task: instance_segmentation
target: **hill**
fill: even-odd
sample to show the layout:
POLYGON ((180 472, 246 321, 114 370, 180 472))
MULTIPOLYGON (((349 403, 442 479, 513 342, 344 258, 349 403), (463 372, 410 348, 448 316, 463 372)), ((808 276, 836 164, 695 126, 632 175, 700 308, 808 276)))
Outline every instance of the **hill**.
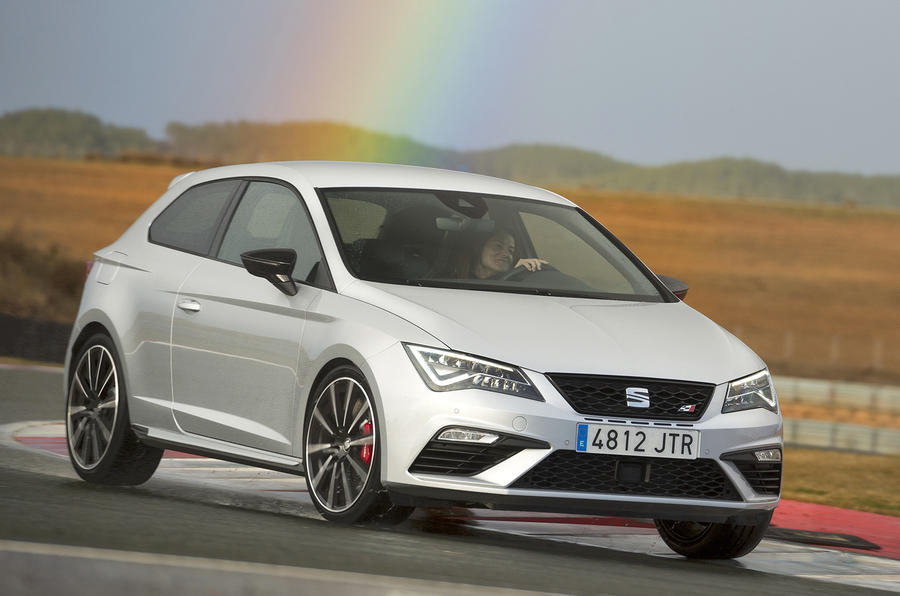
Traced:
POLYGON ((721 158, 719 159, 680 163, 654 167, 634 166, 587 178, 582 184, 590 187, 713 196, 769 198, 810 202, 839 203, 900 208, 900 176, 868 176, 831 172, 826 173, 788 170, 774 164, 748 159, 721 158))
POLYGON ((722 158, 657 166, 642 166, 614 159, 602 154, 575 148, 541 144, 520 144, 491 149, 463 152, 426 145, 412 139, 333 122, 288 122, 275 124, 246 121, 192 125, 175 122, 168 124, 166 141, 154 141, 143 130, 111 126, 88 114, 49 109, 16 111, 0 117, 0 155, 82 157, 89 154, 159 161, 161 157, 213 164, 312 159, 401 163, 468 171, 543 185, 724 197, 743 197, 900 208, 900 176, 867 176, 834 172, 792 171, 770 163, 749 159, 722 158))

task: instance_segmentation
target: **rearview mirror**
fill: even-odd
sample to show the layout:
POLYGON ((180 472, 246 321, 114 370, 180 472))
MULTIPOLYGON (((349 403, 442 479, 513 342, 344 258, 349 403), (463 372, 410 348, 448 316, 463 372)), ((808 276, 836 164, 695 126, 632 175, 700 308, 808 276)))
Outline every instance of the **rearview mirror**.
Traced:
POLYGON ((678 298, 683 301, 690 287, 685 283, 675 278, 663 275, 658 275, 658 277, 669 290, 678 298))
POLYGON ((296 295, 298 291, 297 286, 292 277, 293 270, 297 259, 297 253, 292 249, 263 249, 244 252, 240 255, 245 268, 250 274, 266 279, 287 295, 292 296, 296 295))
POLYGON ((459 231, 468 232, 475 232, 486 233, 491 232, 495 229, 495 224, 494 220, 486 219, 476 219, 458 216, 453 216, 449 217, 435 217, 435 224, 438 230, 455 232, 459 231))

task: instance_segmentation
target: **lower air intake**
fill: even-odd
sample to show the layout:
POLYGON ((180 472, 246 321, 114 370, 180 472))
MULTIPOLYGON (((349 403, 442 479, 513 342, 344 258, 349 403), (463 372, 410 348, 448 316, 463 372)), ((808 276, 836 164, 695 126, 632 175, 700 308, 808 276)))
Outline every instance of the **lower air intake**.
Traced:
POLYGON ((509 488, 640 495, 664 497, 727 500, 740 501, 740 496, 716 460, 706 459, 687 460, 679 459, 647 458, 579 453, 567 450, 558 450, 547 457, 513 483, 509 488))
POLYGON ((761 494, 772 495, 776 495, 780 494, 782 471, 782 462, 774 462, 734 461, 734 463, 754 491, 761 494))

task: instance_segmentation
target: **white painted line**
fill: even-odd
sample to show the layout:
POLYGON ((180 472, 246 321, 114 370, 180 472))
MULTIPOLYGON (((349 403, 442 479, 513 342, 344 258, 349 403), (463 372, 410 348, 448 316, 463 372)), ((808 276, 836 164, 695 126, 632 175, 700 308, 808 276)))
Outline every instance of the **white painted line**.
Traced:
POLYGON ((812 574, 808 575, 800 574, 797 577, 822 581, 841 583, 862 587, 888 591, 900 592, 900 574, 874 575, 832 575, 824 574, 820 575, 812 574))
POLYGON ((0 540, 0 552, 10 552, 40 556, 63 557, 150 566, 172 567, 185 569, 213 571, 228 574, 251 574, 324 583, 343 589, 343 593, 350 593, 348 588, 354 588, 354 593, 413 594, 537 594, 538 592, 388 576, 345 571, 330 570, 185 556, 62 545, 0 540))
POLYGON ((31 453, 39 453, 57 459, 62 458, 69 459, 66 455, 58 454, 48 450, 26 445, 15 440, 15 436, 23 434, 23 430, 50 424, 56 424, 56 421, 29 421, 25 422, 19 422, 0 425, 0 444, 6 447, 27 451, 31 453))
POLYGON ((51 422, 42 422, 38 421, 25 423, 27 426, 21 428, 15 432, 16 435, 54 437, 63 437, 65 434, 65 423, 61 421, 51 422), (27 428, 27 434, 25 431, 27 428))
POLYGON ((897 589, 900 590, 900 574, 870 575, 851 575, 824 574, 820 575, 800 575, 800 577, 819 579, 824 579, 845 578, 850 577, 858 579, 862 579, 893 582, 898 582, 897 589))

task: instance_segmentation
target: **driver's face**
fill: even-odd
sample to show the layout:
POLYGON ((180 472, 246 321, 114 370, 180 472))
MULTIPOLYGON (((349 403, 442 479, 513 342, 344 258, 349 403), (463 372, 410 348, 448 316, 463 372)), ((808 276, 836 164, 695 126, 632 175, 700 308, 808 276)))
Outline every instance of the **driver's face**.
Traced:
POLYGON ((512 265, 515 252, 515 241, 509 234, 500 234, 490 238, 485 244, 481 256, 480 263, 485 270, 489 271, 489 275, 494 275, 508 271, 512 265))

